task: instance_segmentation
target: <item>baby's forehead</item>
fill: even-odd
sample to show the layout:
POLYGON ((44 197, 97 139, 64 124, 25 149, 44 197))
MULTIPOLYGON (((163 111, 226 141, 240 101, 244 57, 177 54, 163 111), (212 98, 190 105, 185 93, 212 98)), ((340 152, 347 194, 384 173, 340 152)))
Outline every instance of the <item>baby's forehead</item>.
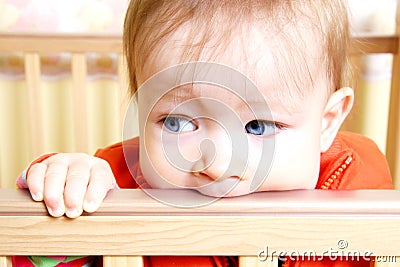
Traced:
POLYGON ((305 99, 293 98, 287 95, 270 90, 268 88, 260 89, 256 87, 243 88, 238 90, 234 87, 230 88, 214 84, 200 83, 193 83, 179 86, 167 91, 157 101, 163 108, 172 109, 182 105, 193 108, 197 105, 213 110, 216 105, 222 104, 233 111, 263 114, 273 111, 274 112, 284 113, 288 115, 301 112, 301 108, 303 108, 305 99))
POLYGON ((250 79, 263 93, 266 98, 289 98, 298 99, 311 92, 317 87, 317 80, 322 80, 326 83, 324 90, 328 90, 326 64, 323 63, 322 46, 315 33, 310 28, 286 29, 285 33, 277 34, 276 29, 265 29, 262 23, 250 26, 246 25, 235 28, 229 37, 222 39, 217 35, 202 46, 196 46, 190 36, 190 24, 183 25, 167 39, 165 43, 158 51, 153 53, 143 68, 144 77, 147 78, 163 69, 178 64, 195 61, 206 62, 215 62, 234 68, 250 79))

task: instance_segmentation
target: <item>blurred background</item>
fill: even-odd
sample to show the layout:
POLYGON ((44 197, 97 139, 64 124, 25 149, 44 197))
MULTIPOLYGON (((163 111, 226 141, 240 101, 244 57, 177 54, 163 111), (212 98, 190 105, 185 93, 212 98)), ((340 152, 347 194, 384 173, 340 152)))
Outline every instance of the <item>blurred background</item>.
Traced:
POLYGON ((31 32, 64 33, 80 33, 85 32, 106 34, 109 33, 121 33, 124 16, 127 5, 129 0, 0 0, 0 30, 8 32, 31 32))
MULTIPOLYGON (((69 34, 121 36, 124 16, 129 0, 0 0, 0 33, 36 34, 69 34)), ((23 55, 16 53, 12 54, 0 52, 0 186, 13 188, 17 176, 30 161, 40 155, 31 151, 29 120, 28 97, 26 93, 25 74, 25 64, 23 55)), ((40 153, 55 151, 66 152, 77 151, 73 117, 71 89, 71 54, 57 54, 45 53, 40 55, 40 86, 42 102, 46 104, 38 116, 43 116, 42 125, 44 143, 40 153)), ((384 154, 385 152, 389 94, 390 90, 392 56, 388 54, 375 54, 371 55, 353 57, 356 81, 356 98, 355 107, 342 129, 361 133, 368 136, 376 142, 384 154)), ((118 55, 111 53, 87 53, 86 57, 87 75, 86 84, 88 107, 88 126, 90 137, 86 150, 81 152, 94 153, 96 149, 120 141, 122 137, 120 124, 116 120, 119 111, 118 70, 118 55)), ((353 35, 389 35, 395 33, 395 24, 396 0, 348 0, 353 35)))

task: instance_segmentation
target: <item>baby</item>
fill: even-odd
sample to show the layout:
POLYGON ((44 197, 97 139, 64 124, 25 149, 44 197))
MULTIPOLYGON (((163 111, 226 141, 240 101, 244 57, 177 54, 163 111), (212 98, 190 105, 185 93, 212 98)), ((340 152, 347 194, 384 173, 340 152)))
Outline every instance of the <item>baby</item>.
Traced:
MULTIPOLYGON (((351 133, 337 132, 353 106, 354 93, 350 87, 349 38, 347 11, 344 2, 327 0, 315 1, 310 0, 288 1, 176 0, 160 1, 131 1, 126 15, 124 31, 124 45, 128 66, 131 94, 138 103, 140 136, 98 151, 95 156, 80 154, 56 154, 46 155, 34 161, 22 175, 19 183, 28 186, 34 200, 44 201, 51 216, 79 217, 83 211, 94 212, 99 206, 108 191, 114 188, 179 188, 194 189, 207 196, 220 197, 238 196, 261 191, 303 189, 374 189, 393 188, 386 160, 375 144, 367 138, 351 133)), ((203 261, 215 261, 215 257, 147 257, 147 265, 165 266, 174 261, 186 266, 203 261)), ((228 258, 235 265, 236 259, 228 258)), ((201 266, 213 266, 213 262, 201 266)))

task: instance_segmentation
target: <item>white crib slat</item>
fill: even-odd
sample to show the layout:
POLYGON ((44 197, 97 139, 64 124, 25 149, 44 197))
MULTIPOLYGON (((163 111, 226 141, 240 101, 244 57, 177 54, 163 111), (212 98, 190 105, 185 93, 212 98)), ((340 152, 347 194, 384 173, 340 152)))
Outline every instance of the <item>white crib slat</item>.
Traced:
POLYGON ((0 256, 0 266, 3 267, 12 267, 12 262, 11 257, 7 256, 9 257, 5 256, 0 256))
POLYGON ((143 259, 141 256, 103 256, 103 266, 106 267, 118 267, 122 266, 137 267, 142 267, 144 266, 143 259))
POLYGON ((84 152, 89 153, 88 148, 88 127, 87 92, 86 88, 87 70, 86 59, 85 54, 72 54, 72 60, 71 64, 72 72, 73 86, 74 114, 75 141, 76 147, 76 152, 84 152))
POLYGON ((28 101, 30 129, 30 141, 32 150, 31 153, 31 158, 34 158, 40 155, 44 150, 44 139, 42 131, 43 114, 42 109, 41 89, 40 58, 38 54, 34 53, 27 53, 24 58, 25 62, 25 70, 26 82, 28 93, 28 101))
POLYGON ((278 267, 278 258, 274 257, 269 259, 265 261, 261 261, 257 258, 259 257, 251 256, 243 256, 239 257, 239 267, 278 267))

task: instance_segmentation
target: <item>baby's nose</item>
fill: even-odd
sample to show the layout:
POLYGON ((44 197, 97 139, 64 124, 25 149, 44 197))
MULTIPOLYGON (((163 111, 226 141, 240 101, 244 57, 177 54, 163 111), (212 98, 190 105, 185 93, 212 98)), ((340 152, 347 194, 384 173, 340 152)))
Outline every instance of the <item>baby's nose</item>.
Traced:
POLYGON ((200 145, 201 155, 200 159, 193 165, 193 173, 201 173, 208 176, 211 180, 225 179, 230 177, 239 178, 243 178, 247 166, 248 148, 247 140, 244 138, 240 138, 233 139, 222 136, 203 140, 200 145))

